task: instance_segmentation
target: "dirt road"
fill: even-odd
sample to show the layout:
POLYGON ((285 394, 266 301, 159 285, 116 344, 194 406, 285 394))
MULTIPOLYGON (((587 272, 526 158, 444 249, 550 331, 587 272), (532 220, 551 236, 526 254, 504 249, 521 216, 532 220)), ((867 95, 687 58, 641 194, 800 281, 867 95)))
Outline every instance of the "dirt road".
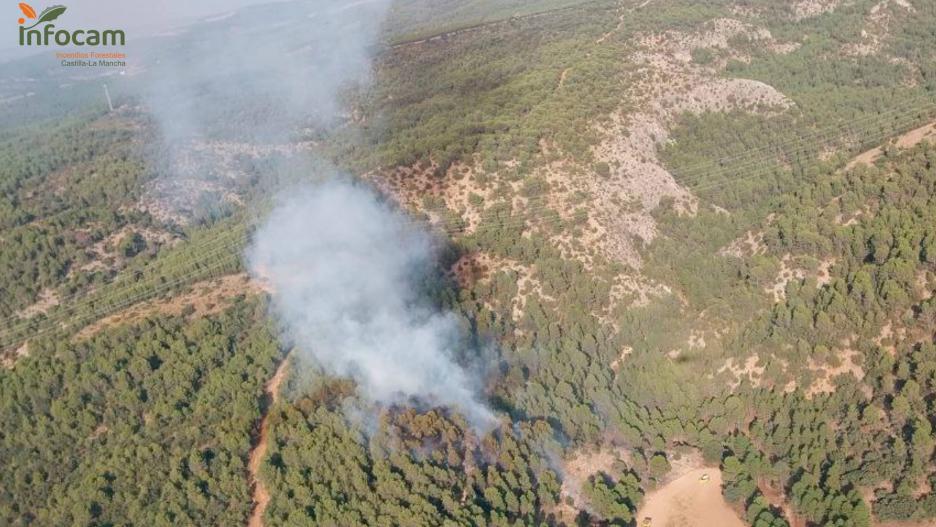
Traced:
POLYGON ((268 421, 268 409, 277 403, 279 399, 279 389, 286 376, 288 367, 288 355, 279 365, 274 375, 267 383, 265 389, 265 399, 256 444, 249 456, 248 469, 253 489, 253 509, 247 527, 263 527, 263 514, 270 500, 270 495, 259 476, 259 472, 268 447, 269 426, 268 421))

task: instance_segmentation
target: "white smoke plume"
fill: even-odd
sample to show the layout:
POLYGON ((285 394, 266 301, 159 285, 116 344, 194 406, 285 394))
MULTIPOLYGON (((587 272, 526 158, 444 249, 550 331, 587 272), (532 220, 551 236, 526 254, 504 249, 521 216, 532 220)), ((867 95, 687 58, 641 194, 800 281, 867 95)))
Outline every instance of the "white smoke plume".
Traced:
MULTIPOLYGON (((431 309, 417 291, 435 256, 430 237, 363 187, 344 182, 333 182, 293 193, 275 208, 246 254, 251 268, 272 283, 274 312, 303 352, 330 374, 355 379, 363 396, 378 404, 406 404, 413 401, 456 408, 479 430, 493 424, 493 414, 480 400, 480 378, 455 362, 460 330, 454 316, 431 309)), ((173 163, 193 140, 217 139, 260 143, 290 141, 309 126, 320 133, 348 118, 349 111, 341 105, 343 91, 368 82, 388 0, 296 0, 245 9, 210 20, 185 33, 167 37, 174 47, 157 46, 158 55, 150 61, 152 83, 145 97, 147 107, 157 120, 169 149, 163 157, 173 163)), ((212 167, 194 166, 196 177, 212 167)), ((169 185, 170 194, 185 194, 169 185)))
POLYGON ((476 429, 485 430, 495 425, 493 413, 480 401, 480 379, 455 361, 460 329, 453 316, 431 308, 418 292, 435 256, 431 237, 368 189, 347 182, 334 181, 295 192, 281 202, 257 233, 247 258, 252 271, 273 286, 273 308, 295 338, 299 347, 332 375, 355 379, 364 397, 381 404, 405 404, 414 401, 457 408, 476 429))
POLYGON ((341 107, 339 97, 343 89, 368 80, 373 56, 389 0, 350 2, 343 0, 294 0, 246 8, 204 21, 163 39, 154 38, 153 55, 146 57, 148 88, 145 95, 146 106, 157 119, 167 142, 172 143, 205 136, 233 136, 255 140, 283 140, 306 126, 325 127, 340 118, 341 107))
POLYGON ((269 166, 285 163, 297 166, 312 148, 337 127, 352 122, 356 113, 348 104, 370 82, 374 56, 379 50, 382 25, 390 0, 292 0, 252 6, 207 18, 160 36, 135 41, 133 66, 127 77, 156 126, 155 140, 148 144, 153 172, 159 176, 149 183, 144 198, 144 209, 183 224, 212 220, 238 208, 248 190, 260 180, 265 188, 273 178, 269 166))

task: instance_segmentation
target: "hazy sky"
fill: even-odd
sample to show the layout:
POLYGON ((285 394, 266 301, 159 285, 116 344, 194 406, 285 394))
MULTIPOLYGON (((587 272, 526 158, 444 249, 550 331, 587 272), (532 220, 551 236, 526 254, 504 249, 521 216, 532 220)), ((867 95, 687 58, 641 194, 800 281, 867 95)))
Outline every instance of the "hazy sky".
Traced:
MULTIPOLYGON (((142 37, 191 20, 237 9, 252 4, 273 3, 270 0, 64 0, 24 0, 39 13, 47 7, 58 4, 65 5, 68 10, 54 24, 58 27, 73 29, 98 28, 119 28, 127 31, 128 42, 137 37, 142 37)), ((18 0, 6 4, 7 21, 0 24, 0 47, 6 60, 24 57, 44 50, 38 48, 19 48, 17 19, 23 16, 17 6, 18 0)))

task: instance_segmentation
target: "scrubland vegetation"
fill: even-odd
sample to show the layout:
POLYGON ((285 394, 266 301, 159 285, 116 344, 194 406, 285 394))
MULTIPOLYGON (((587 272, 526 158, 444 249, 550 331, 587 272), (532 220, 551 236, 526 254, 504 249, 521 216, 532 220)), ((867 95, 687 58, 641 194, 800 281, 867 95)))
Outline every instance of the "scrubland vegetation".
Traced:
MULTIPOLYGON (((383 408, 375 417, 359 413, 353 383, 294 368, 281 398, 268 411, 270 441, 260 474, 271 497, 264 525, 637 525, 642 496, 663 484, 679 459, 695 451, 724 474, 723 496, 751 526, 824 525, 871 526, 874 521, 936 519, 933 417, 936 394, 936 147, 925 142, 907 150, 888 145, 874 166, 843 167, 855 154, 934 118, 936 54, 930 42, 936 11, 925 2, 885 2, 887 33, 865 42, 882 25, 869 16, 876 2, 857 1, 802 19, 787 5, 753 2, 590 3, 566 10, 568 2, 515 3, 444 2, 424 13, 403 1, 389 17, 398 29, 378 58, 373 86, 348 96, 367 118, 316 138, 316 154, 367 179, 409 207, 447 237, 433 300, 458 315, 471 348, 494 350, 486 392, 501 424, 482 438, 454 411, 420 406, 383 408), (774 48, 740 33, 721 46, 695 42, 687 57, 694 79, 751 79, 770 85, 791 102, 789 109, 684 112, 660 123, 669 139, 656 145, 662 165, 693 197, 691 212, 666 195, 644 212, 652 221, 652 238, 610 229, 595 235, 597 194, 623 170, 597 148, 644 108, 634 103, 648 69, 637 64, 646 34, 694 35, 721 17, 769 30, 774 48), (626 452, 610 467, 594 467, 571 493, 569 461, 588 448, 626 452), (636 239, 638 261, 622 261, 601 248, 616 235, 636 239), (424 43, 411 42, 436 33, 481 26, 424 43), (471 187, 471 196, 452 196, 458 183, 471 187), (471 272, 444 275, 458 261, 471 272), (410 179, 390 180, 403 167, 410 179), (484 6, 489 19, 469 16, 484 6)), ((1 523, 12 525, 232 525, 245 523, 252 509, 247 460, 263 405, 263 386, 283 355, 261 299, 245 294, 220 313, 152 316, 77 339, 82 326, 138 301, 176 293, 195 280, 242 270, 237 255, 252 223, 240 211, 214 210, 183 226, 138 206, 154 173, 140 138, 152 132, 142 111, 126 109, 117 114, 85 113, 8 129, 0 137, 0 315, 9 366, 0 370, 1 523), (23 357, 9 354, 35 332, 23 357)), ((273 157, 245 162, 249 176, 234 187, 246 200, 263 201, 271 169, 290 180, 304 178, 302 165, 273 157)), ((643 209, 642 196, 617 196, 622 217, 643 209)))

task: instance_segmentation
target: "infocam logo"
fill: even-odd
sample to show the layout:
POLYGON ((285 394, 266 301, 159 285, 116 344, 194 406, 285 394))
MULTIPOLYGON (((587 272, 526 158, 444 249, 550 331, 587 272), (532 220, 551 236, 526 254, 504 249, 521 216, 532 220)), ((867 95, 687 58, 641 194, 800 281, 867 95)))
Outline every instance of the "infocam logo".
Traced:
POLYGON ((99 30, 95 29, 81 29, 75 30, 57 29, 51 22, 56 20, 65 13, 67 8, 62 5, 56 5, 46 8, 38 16, 35 9, 27 3, 18 3, 19 7, 23 15, 18 21, 19 25, 19 46, 47 46, 52 45, 65 46, 69 45, 82 46, 125 46, 125 32, 118 29, 99 30))

